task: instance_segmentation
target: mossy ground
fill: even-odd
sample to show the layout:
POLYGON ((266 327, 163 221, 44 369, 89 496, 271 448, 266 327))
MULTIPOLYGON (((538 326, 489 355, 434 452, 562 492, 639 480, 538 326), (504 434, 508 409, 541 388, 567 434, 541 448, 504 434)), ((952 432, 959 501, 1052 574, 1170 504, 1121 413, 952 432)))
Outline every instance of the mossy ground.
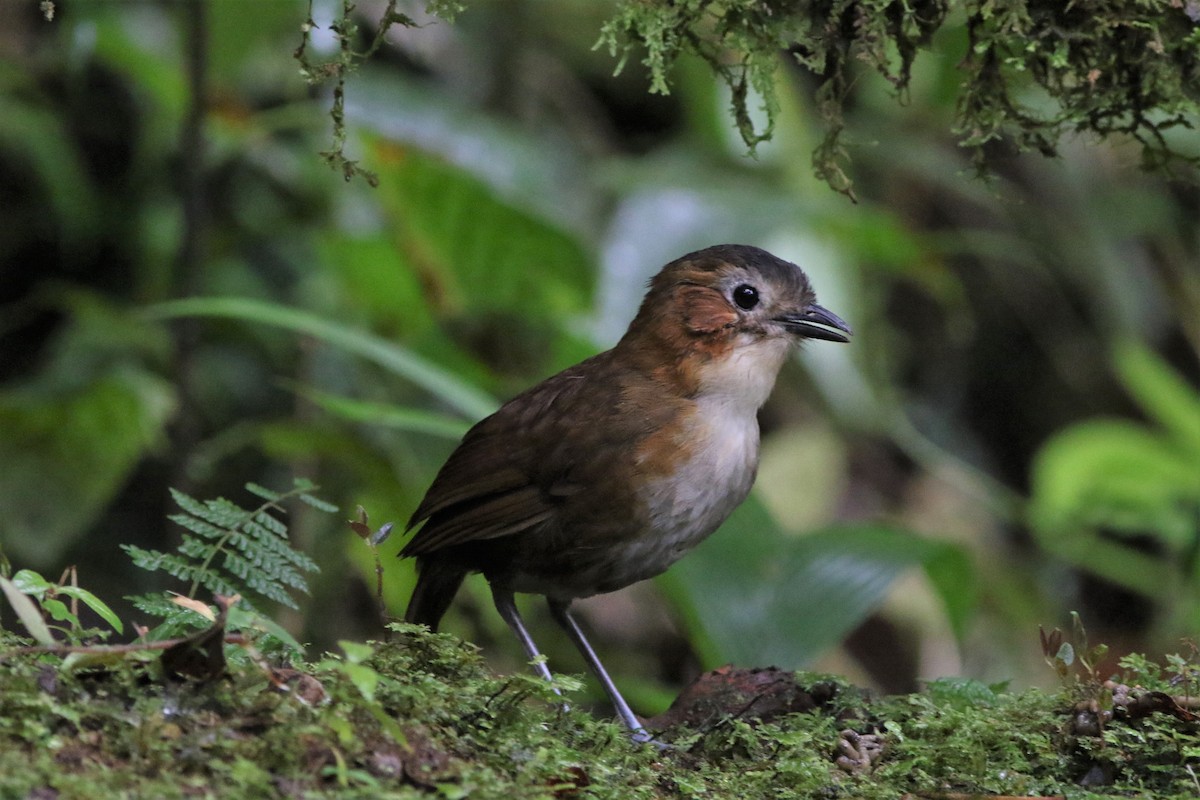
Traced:
MULTIPOLYGON (((270 669, 242 651, 234 653, 224 678, 204 683, 164 681, 154 661, 64 670, 61 656, 13 653, 17 639, 0 639, 0 798, 291 798, 324 796, 386 798, 892 798, 949 794, 1192 797, 1200 792, 1192 768, 1200 762, 1198 725, 1164 712, 1106 724, 1089 737, 1071 733, 1081 700, 1090 690, 1079 682, 1059 692, 1000 692, 972 682, 936 682, 921 694, 877 699, 838 683, 831 699, 815 711, 785 714, 767 722, 731 717, 718 718, 702 730, 670 730, 661 735, 673 748, 634 745, 617 725, 579 710, 561 711, 550 688, 531 674, 496 675, 487 668, 474 647, 451 637, 400 625, 387 642, 349 646, 344 654, 288 669, 270 669), (837 765, 838 756, 857 753, 842 731, 871 735, 883 748, 871 768, 849 773, 837 765), (1105 784, 1084 788, 1078 782, 1088 776, 1105 784)), ((577 683, 563 679, 568 696, 577 683)))

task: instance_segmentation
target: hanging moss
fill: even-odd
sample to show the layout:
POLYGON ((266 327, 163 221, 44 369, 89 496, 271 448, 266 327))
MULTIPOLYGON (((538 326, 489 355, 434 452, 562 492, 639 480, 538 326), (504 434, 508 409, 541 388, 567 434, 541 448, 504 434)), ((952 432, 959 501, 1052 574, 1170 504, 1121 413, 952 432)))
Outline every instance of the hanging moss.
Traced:
POLYGON ((1053 156, 1064 133, 1127 134, 1141 143, 1147 166, 1161 166, 1177 157, 1195 163, 1197 157, 1173 151, 1163 132, 1195 121, 1200 100, 1200 2, 1193 0, 1095 0, 1085 3, 1056 0, 732 0, 623 0, 602 33, 602 42, 626 58, 634 46, 642 46, 653 92, 667 93, 669 68, 683 52, 703 58, 732 90, 732 115, 744 141, 751 148, 770 137, 778 109, 775 82, 779 53, 785 52, 819 81, 815 104, 828 132, 814 153, 815 172, 836 190, 849 194, 848 153, 841 142, 847 93, 864 65, 891 83, 898 98, 903 98, 917 53, 929 48, 933 34, 951 20, 965 21, 970 47, 960 67, 963 78, 955 128, 962 144, 972 149, 977 165, 986 169, 986 145, 999 139, 1053 156), (748 105, 751 88, 760 96, 768 120, 764 129, 755 128, 748 105), (1030 97, 1033 85, 1043 90, 1030 97))

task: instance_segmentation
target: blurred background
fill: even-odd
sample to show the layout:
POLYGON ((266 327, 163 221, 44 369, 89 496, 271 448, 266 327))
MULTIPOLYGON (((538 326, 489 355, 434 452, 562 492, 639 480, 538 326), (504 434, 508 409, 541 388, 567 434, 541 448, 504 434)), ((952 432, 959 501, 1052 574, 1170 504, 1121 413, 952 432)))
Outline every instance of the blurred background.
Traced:
MULTIPOLYGON (((1200 197, 1195 172, 1141 173, 1136 145, 1067 140, 1057 160, 992 148, 993 177, 981 181, 951 133, 966 30, 952 20, 917 59, 906 103, 868 72, 852 87, 845 130, 857 205, 813 177, 810 155, 825 134, 815 114, 811 76, 779 60, 780 113, 774 138, 749 157, 728 115, 729 95, 699 60, 676 64, 670 95, 653 94, 636 56, 615 76, 616 58, 594 46, 611 3, 480 0, 448 24, 402 4, 420 27, 397 29, 345 84, 346 153, 379 180, 345 179, 318 155, 331 146, 330 87, 309 87, 294 56, 310 6, 302 0, 113 3, 59 0, 49 22, 36 2, 0 2, 0 549, 11 565, 53 576, 75 563, 82 584, 136 620, 122 596, 176 586, 132 567, 120 544, 170 549, 180 540, 167 487, 252 505, 245 482, 286 490, 295 475, 311 478, 342 515, 293 509, 292 539, 322 566, 298 612, 279 608, 281 622, 318 654, 341 640, 380 636, 370 552, 344 523, 363 505, 373 526, 404 523, 462 432, 507 396, 615 342, 635 312, 647 277, 680 254, 721 241, 756 244, 804 267, 822 300, 856 329, 851 346, 812 344, 786 367, 762 418, 764 457, 754 497, 721 532, 659 580, 580 604, 602 655, 639 711, 656 713, 700 670, 724 664, 822 669, 886 691, 911 691, 923 679, 960 675, 1022 687, 1055 682, 1038 645, 1038 626, 1068 628, 1072 609, 1111 654, 1187 652, 1200 624, 1200 197), (185 296, 227 299, 185 307, 160 305, 185 296)), ((480 644, 501 669, 520 669, 521 653, 474 579, 444 627, 480 644)), ((400 616, 414 579, 397 534, 383 545, 388 608, 400 616)), ((527 613, 554 668, 581 674, 584 665, 535 601, 527 613)), ((306 55, 313 62, 335 57, 337 3, 316 0, 306 55)), ((360 0, 354 44, 364 50, 387 3, 360 0)))

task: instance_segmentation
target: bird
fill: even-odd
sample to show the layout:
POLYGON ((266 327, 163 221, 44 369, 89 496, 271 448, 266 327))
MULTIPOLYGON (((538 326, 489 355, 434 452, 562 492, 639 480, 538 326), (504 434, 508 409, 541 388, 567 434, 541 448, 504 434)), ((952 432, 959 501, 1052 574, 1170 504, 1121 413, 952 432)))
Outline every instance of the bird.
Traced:
POLYGON ((519 640, 539 676, 551 681, 550 672, 514 603, 515 593, 545 596, 551 615, 577 647, 635 741, 655 742, 622 696, 569 609, 574 600, 614 591, 660 574, 716 530, 750 492, 759 464, 759 412, 789 354, 803 339, 850 342, 851 328, 819 303, 803 269, 753 245, 722 244, 697 250, 668 263, 653 278, 627 331, 614 347, 534 385, 470 428, 443 465, 408 522, 406 532, 418 529, 399 554, 416 562, 417 579, 404 620, 436 629, 467 574, 483 573, 497 611, 519 640))

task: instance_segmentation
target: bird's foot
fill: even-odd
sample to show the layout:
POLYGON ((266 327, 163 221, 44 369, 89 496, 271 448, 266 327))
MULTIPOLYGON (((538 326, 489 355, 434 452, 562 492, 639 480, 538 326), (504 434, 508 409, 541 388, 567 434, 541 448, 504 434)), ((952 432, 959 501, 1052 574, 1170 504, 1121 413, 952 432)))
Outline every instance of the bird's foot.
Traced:
POLYGON ((673 750, 674 746, 654 738, 652 734, 644 728, 640 727, 635 729, 630 730, 630 737, 635 743, 651 745, 660 751, 673 750))

